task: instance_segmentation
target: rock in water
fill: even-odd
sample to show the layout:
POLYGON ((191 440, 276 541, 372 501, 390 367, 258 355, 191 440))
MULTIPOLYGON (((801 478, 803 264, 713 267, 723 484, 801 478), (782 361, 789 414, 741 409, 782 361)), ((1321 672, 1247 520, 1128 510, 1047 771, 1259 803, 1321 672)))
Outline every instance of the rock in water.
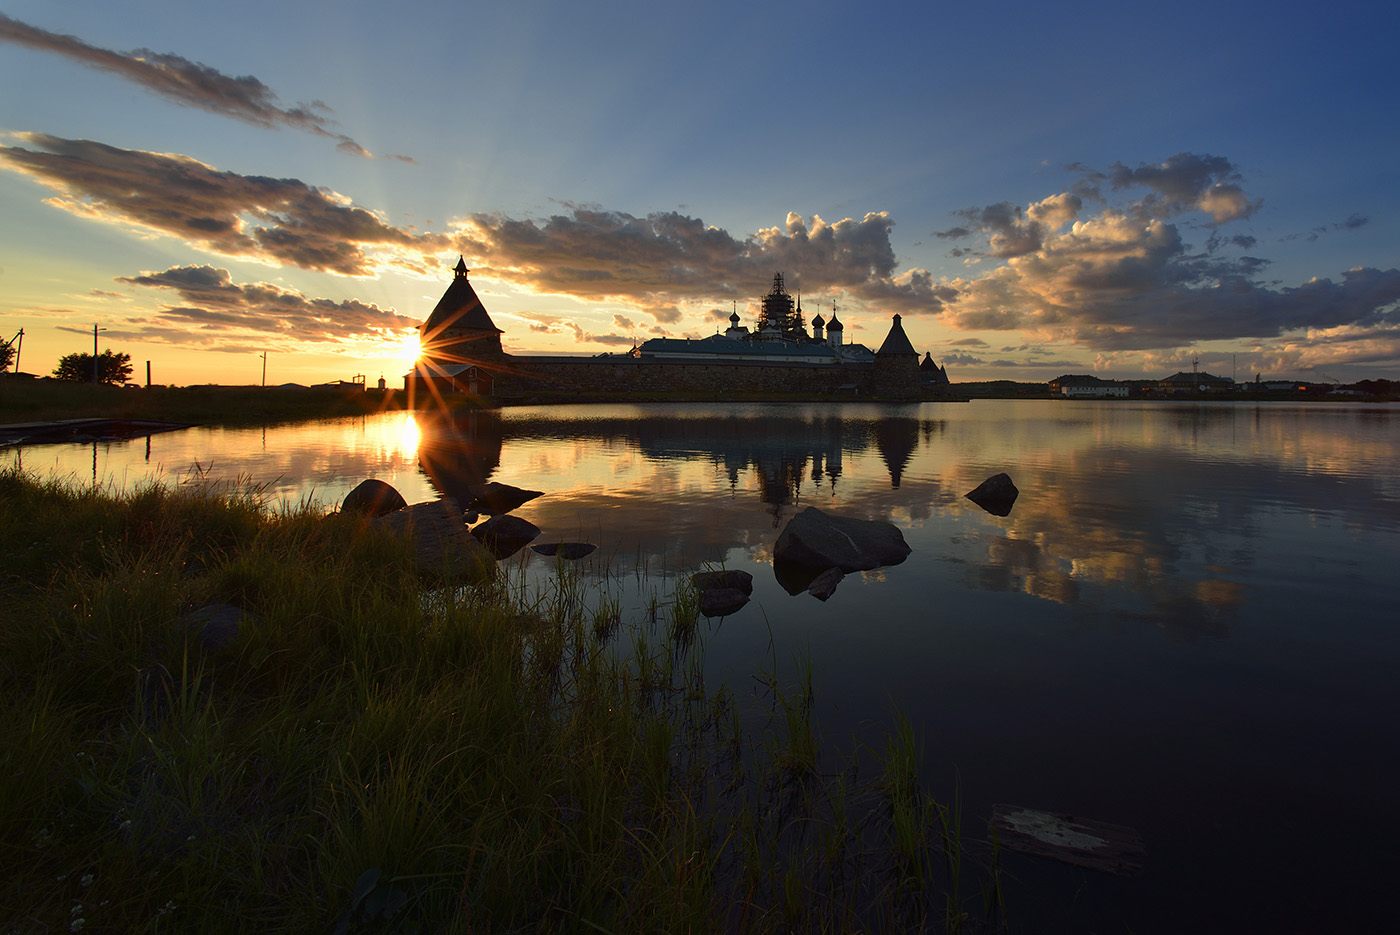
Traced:
POLYGON ((468 508, 493 516, 509 513, 524 503, 543 495, 543 492, 528 490, 496 482, 486 484, 474 487, 470 490, 475 498, 468 508))
POLYGON ((482 523, 471 530, 471 535, 483 544, 498 560, 506 558, 518 551, 539 536, 541 531, 538 527, 521 518, 502 514, 482 523))
POLYGON ((839 568, 833 567, 827 569, 816 576, 808 587, 808 592, 824 602, 833 595, 844 574, 839 568))
POLYGON ((691 584, 698 591, 704 591, 714 589, 736 589, 747 595, 751 595, 753 590, 752 575, 746 572, 734 570, 734 571, 719 570, 696 573, 691 578, 691 584))
POLYGON ((888 522, 856 519, 831 515, 810 506, 787 523, 774 546, 775 567, 779 562, 820 570, 835 567, 845 573, 902 563, 911 551, 897 527, 888 522))
POLYGON ((368 479, 362 482, 347 495, 341 505, 341 512, 356 513, 369 516, 380 516, 404 508, 407 504, 401 494, 389 484, 375 479, 368 479))
POLYGON ((749 595, 737 588, 710 588, 699 591, 698 602, 699 613, 708 618, 727 616, 742 608, 749 600, 749 595))
POLYGON ((425 576, 456 581, 482 581, 494 572, 495 558, 488 549, 470 535, 461 517, 461 511, 454 500, 445 499, 421 503, 372 519, 372 523, 395 534, 412 536, 416 569, 425 576))
POLYGON ((530 547, 535 553, 549 557, 557 557, 567 560, 576 560, 587 556, 596 550, 597 546, 591 543, 569 542, 536 544, 530 547))
POLYGON ((1000 473, 986 479, 976 488, 964 495, 991 514, 999 516, 1008 516, 1019 493, 1008 474, 1000 473))

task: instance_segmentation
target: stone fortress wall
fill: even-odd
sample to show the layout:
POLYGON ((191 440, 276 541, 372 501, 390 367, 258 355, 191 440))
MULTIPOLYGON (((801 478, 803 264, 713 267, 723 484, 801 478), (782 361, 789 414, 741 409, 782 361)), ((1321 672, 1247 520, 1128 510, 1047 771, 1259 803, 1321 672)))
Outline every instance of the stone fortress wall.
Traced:
MULTIPOLYGON (((623 358, 598 359, 515 356, 495 377, 494 396, 525 396, 546 390, 612 394, 681 392, 720 396, 727 392, 758 393, 871 394, 872 364, 841 366, 734 362, 724 363, 699 363, 623 358)), ((917 378, 907 390, 917 391, 917 378)))

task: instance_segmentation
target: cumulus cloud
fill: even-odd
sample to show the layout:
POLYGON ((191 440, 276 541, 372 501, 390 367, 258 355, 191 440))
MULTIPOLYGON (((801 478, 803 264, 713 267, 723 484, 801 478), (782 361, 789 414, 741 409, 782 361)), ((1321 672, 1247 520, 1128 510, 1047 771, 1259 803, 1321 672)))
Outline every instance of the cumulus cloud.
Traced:
POLYGON ((415 330, 419 321, 356 299, 339 301, 308 297, 299 292, 268 283, 235 284, 227 270, 204 265, 176 267, 117 279, 121 283, 173 292, 180 301, 163 305, 133 336, 172 343, 199 343, 219 349, 242 348, 254 336, 278 338, 289 344, 325 345, 361 340, 398 340, 415 330))
MULTIPOLYGON (((1245 194, 1238 169, 1225 157, 1181 153, 1159 164, 1129 168, 1118 162, 1105 173, 1082 166, 1071 167, 1079 177, 1073 189, 1021 207, 1005 202, 959 212, 985 244, 982 253, 1005 262, 977 276, 952 279, 940 320, 957 329, 1019 331, 1043 340, 1065 341, 1105 351, 1179 347, 1210 340, 1247 338, 1268 339, 1313 329, 1372 326, 1386 317, 1400 299, 1400 270, 1355 269, 1292 287, 1258 281, 1269 261, 1233 251, 1252 249, 1258 242, 1248 234, 1225 235, 1216 227, 1248 217, 1260 204, 1245 194), (1192 214, 1205 216, 1210 233, 1203 250, 1194 249, 1182 233, 1192 214), (1135 192, 1141 197, 1114 200, 1116 195, 1135 192)), ((1366 218, 1355 216, 1333 227, 1360 226, 1366 218)))
POLYGON ((1240 184, 1242 179, 1236 166, 1225 157, 1187 153, 1177 154, 1158 164, 1142 164, 1133 169, 1117 162, 1103 175, 1088 174, 1094 178, 1105 178, 1114 191, 1146 186, 1151 193, 1139 202, 1139 212, 1145 216, 1170 216, 1194 209, 1210 214, 1216 223, 1247 218, 1259 207, 1259 202, 1247 199, 1240 184))
POLYGON ((288 107, 281 106, 275 93, 254 76, 233 77, 177 55, 141 49, 130 52, 117 52, 94 46, 74 36, 46 31, 0 13, 0 39, 38 50, 56 53, 79 63, 124 78, 180 104, 232 117, 266 128, 288 126, 339 141, 337 149, 352 155, 373 158, 371 153, 347 135, 331 129, 330 109, 320 101, 288 107))
POLYGON ((790 212, 784 223, 741 238, 692 217, 669 211, 642 216, 572 205, 567 212, 536 220, 477 213, 461 225, 458 241, 464 252, 477 257, 473 267, 478 273, 518 283, 541 292, 555 292, 594 300, 624 301, 640 307, 661 323, 674 323, 681 318, 680 303, 711 301, 722 297, 749 298, 766 292, 775 271, 785 271, 788 288, 810 294, 833 292, 902 312, 936 312, 953 293, 923 270, 898 271, 891 239, 893 223, 886 213, 868 213, 860 221, 848 218, 832 223, 790 212))
POLYGON ((126 222, 173 235, 222 255, 351 275, 371 275, 383 261, 366 253, 371 248, 406 248, 423 254, 448 247, 444 238, 415 235, 391 225, 335 193, 296 180, 242 175, 217 169, 188 157, 119 148, 92 141, 63 139, 37 132, 18 135, 33 148, 0 147, 0 163, 34 178, 58 193, 49 203, 78 215, 126 222))

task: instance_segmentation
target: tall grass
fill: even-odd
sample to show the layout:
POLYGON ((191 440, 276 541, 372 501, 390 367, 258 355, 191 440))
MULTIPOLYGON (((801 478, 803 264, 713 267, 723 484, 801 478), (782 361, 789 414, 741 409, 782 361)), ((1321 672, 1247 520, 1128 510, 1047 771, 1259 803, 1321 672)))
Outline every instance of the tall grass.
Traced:
POLYGON ((150 487, 127 496, 36 481, 12 470, 0 477, 0 807, 0 924, 4 931, 427 932, 857 931, 938 928, 926 906, 948 881, 937 861, 910 862, 908 854, 938 844, 919 794, 887 777, 910 774, 891 757, 884 786, 860 782, 855 761, 830 764, 818 745, 810 667, 799 664, 795 689, 773 670, 757 680, 769 718, 748 719, 731 688, 706 686, 694 595, 680 587, 652 620, 623 621, 617 593, 561 561, 546 587, 534 588, 512 562, 479 586, 424 590, 406 545, 346 516, 323 517, 308 509, 268 510, 256 491, 150 487), (254 618, 233 645, 210 652, 191 634, 185 614, 215 600, 236 604, 254 618), (896 830, 898 805, 913 796, 913 830, 896 830))

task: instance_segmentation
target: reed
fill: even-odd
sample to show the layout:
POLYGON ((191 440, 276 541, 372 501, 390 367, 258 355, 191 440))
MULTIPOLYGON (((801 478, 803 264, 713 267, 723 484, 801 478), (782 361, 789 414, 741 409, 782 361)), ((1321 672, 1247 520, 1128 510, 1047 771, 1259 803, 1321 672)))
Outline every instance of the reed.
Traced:
MULTIPOLYGON (((150 487, 125 496, 37 479, 0 472, 0 614, 0 926, 7 932, 102 931, 300 932, 443 931, 850 931, 921 926, 933 917, 923 910, 948 875, 935 860, 908 864, 908 832, 895 832, 881 791, 859 780, 855 758, 832 765, 815 726, 811 665, 797 659, 795 688, 777 670, 763 675, 753 700, 704 684, 704 632, 687 589, 656 597, 653 619, 625 620, 611 580, 559 562, 544 584, 507 562, 493 581, 465 588, 424 591, 405 545, 346 516, 322 516, 307 507, 269 510, 257 490, 150 487), (258 620, 228 648, 208 652, 192 637, 184 615, 211 600, 237 603, 258 620), (914 867, 894 886, 888 867, 914 867), (752 700, 768 718, 743 710, 752 700)), ((917 804, 907 767, 890 760, 885 784, 917 804)))

